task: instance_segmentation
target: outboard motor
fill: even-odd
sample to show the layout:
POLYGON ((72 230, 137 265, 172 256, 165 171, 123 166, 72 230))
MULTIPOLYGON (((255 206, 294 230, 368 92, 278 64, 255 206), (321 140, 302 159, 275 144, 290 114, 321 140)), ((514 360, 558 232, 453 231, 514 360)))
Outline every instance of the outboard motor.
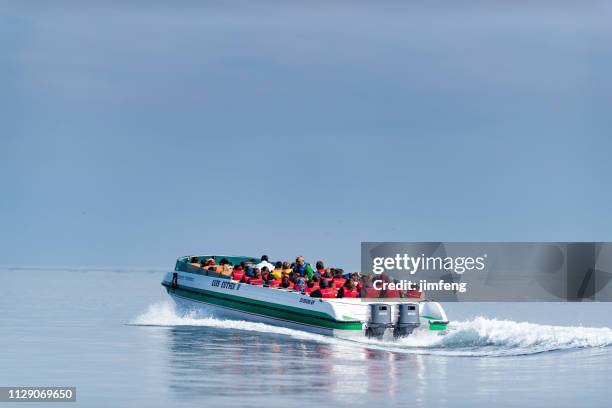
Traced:
POLYGON ((401 337, 410 335, 420 324, 419 308, 418 304, 414 303, 406 303, 398 305, 398 319, 393 332, 395 338, 401 337))
POLYGON ((392 327, 392 320, 391 309, 390 305, 384 304, 375 303, 370 305, 370 318, 367 325, 366 334, 369 338, 374 337, 380 338, 384 335, 387 328, 392 327))

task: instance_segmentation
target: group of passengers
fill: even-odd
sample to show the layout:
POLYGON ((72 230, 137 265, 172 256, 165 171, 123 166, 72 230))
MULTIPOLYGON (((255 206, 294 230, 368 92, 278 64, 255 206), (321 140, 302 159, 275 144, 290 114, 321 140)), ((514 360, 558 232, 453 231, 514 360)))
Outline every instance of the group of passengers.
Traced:
MULTIPOLYGON (((339 298, 380 297, 380 293, 374 289, 372 277, 368 275, 362 275, 358 272, 352 273, 345 273, 343 269, 337 268, 326 268, 322 260, 317 261, 314 268, 299 255, 294 263, 284 262, 271 263, 267 255, 263 255, 258 263, 244 261, 234 266, 224 257, 217 265, 213 258, 198 261, 197 256, 189 261, 194 265, 218 273, 239 282, 255 285, 272 287, 298 291, 316 298, 339 298)), ((386 296, 402 297, 399 292, 386 294, 386 296)))

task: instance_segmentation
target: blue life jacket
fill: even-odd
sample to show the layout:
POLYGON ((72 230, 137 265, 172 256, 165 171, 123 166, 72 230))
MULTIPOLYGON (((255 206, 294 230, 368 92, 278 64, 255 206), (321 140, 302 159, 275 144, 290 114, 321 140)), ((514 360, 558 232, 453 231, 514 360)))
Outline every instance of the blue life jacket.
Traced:
POLYGON ((296 264, 293 270, 293 271, 301 276, 305 276, 306 264, 302 265, 298 265, 296 264))

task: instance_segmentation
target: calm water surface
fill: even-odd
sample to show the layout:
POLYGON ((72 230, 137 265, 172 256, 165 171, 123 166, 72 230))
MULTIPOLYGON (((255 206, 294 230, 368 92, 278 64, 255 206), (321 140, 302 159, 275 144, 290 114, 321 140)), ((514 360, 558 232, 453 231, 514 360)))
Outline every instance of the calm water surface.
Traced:
POLYGON ((0 269, 3 292, 0 302, 0 386, 76 385, 78 402, 64 406, 149 406, 182 406, 186 407, 219 406, 283 407, 310 404, 362 406, 372 404, 445 407, 485 405, 508 406, 609 406, 612 390, 608 383, 612 373, 612 310, 610 304, 447 304, 448 317, 456 322, 445 339, 435 336, 407 340, 399 343, 369 341, 351 342, 253 323, 224 321, 202 316, 179 316, 160 285, 162 271, 85 270, 32 270, 0 269))

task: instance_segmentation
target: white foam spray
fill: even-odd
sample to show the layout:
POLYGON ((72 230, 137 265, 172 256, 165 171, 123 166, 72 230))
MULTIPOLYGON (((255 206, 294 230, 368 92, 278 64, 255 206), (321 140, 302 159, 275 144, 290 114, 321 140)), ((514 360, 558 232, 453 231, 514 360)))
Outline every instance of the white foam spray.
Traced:
POLYGON ((393 341, 369 339, 365 338, 356 341, 340 339, 266 324, 235 320, 225 320, 212 317, 201 311, 195 312, 180 313, 170 301, 164 301, 149 306, 145 312, 133 320, 130 324, 150 326, 198 326, 249 331, 290 336, 297 339, 354 347, 356 343, 367 348, 403 353, 444 355, 451 356, 485 356, 489 357, 527 355, 551 351, 590 348, 603 348, 612 346, 612 328, 594 328, 570 326, 554 326, 477 317, 468 321, 451 322, 445 335, 427 331, 416 332, 411 336, 393 341))

